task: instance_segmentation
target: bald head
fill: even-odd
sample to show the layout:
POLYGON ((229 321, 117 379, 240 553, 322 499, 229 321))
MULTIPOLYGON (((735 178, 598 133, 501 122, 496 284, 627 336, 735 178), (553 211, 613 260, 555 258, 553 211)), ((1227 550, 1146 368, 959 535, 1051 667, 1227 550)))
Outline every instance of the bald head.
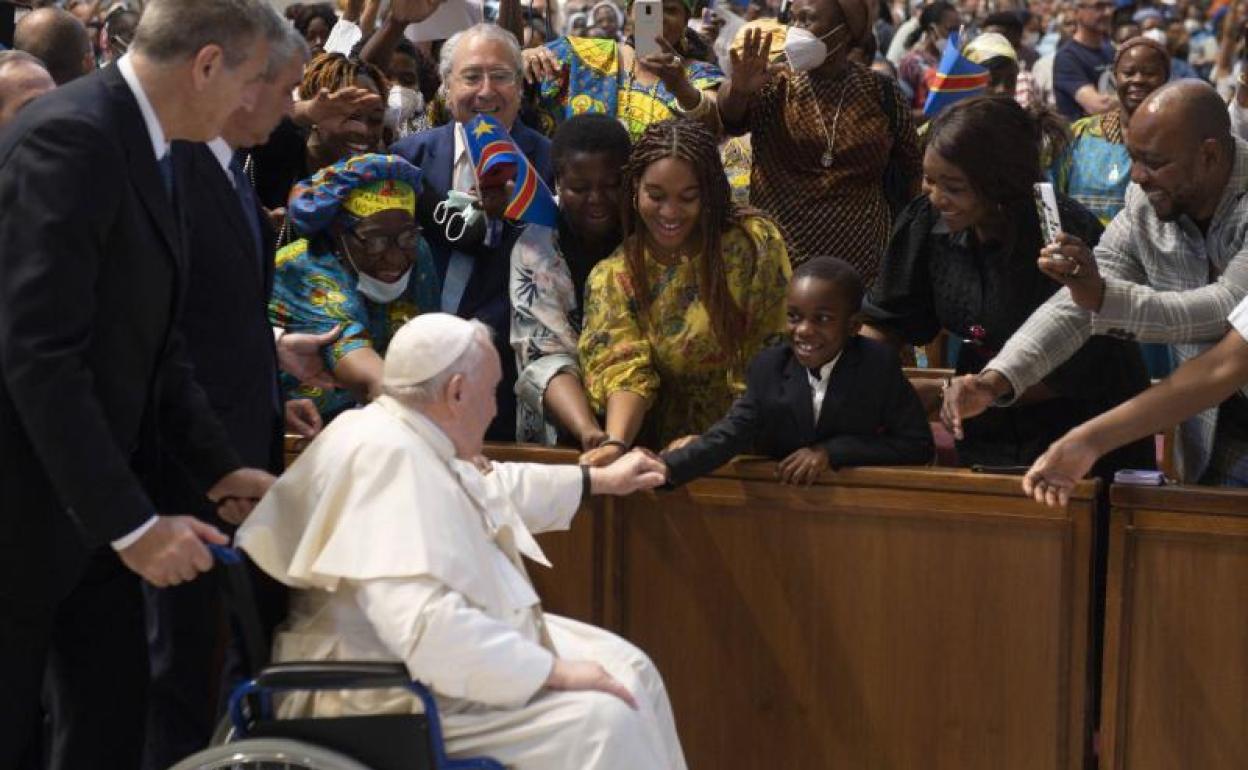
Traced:
POLYGON ((25 52, 15 51, 0 52, 0 129, 14 118, 21 109, 38 96, 54 88, 55 84, 39 60, 25 52))
POLYGON ((43 61, 49 73, 57 85, 62 85, 78 77, 88 74, 94 67, 92 43, 86 27, 73 15, 59 8, 47 7, 30 12, 17 25, 14 38, 14 48, 31 54, 43 61))
POLYGON ((1195 144, 1211 139, 1218 140, 1219 146, 1228 147, 1232 144, 1229 116, 1225 102, 1211 85, 1203 81, 1192 79, 1183 79, 1166 84, 1148 96, 1132 116, 1130 131, 1155 132, 1174 136, 1182 141, 1195 144))

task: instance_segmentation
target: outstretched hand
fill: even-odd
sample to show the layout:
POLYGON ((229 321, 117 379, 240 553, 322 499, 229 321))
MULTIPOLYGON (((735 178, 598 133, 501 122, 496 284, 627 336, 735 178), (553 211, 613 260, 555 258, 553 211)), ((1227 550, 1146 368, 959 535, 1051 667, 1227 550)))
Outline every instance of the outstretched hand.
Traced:
POLYGON ((297 333, 284 333, 277 342, 277 356, 280 369, 294 377, 302 384, 323 389, 335 388, 337 384, 332 375, 325 369, 322 353, 323 348, 337 340, 344 328, 340 325, 327 332, 319 334, 297 333))
POLYGON ((635 491, 653 489, 665 483, 667 472, 666 465, 651 452, 640 449, 634 449, 615 462, 604 468, 595 468, 591 470, 591 491, 595 494, 628 495, 635 491))
POLYGON ((731 87, 737 93, 747 96, 755 93, 764 87, 781 67, 771 63, 770 58, 772 39, 772 33, 756 29, 747 29, 740 53, 735 50, 730 50, 731 70, 731 87))
POLYGON ((1053 507, 1065 506, 1076 484, 1089 473, 1099 456, 1095 449, 1072 433, 1068 433, 1050 446, 1048 450, 1035 461, 1022 480, 1023 492, 1038 502, 1053 507))
POLYGON ((965 375, 952 378, 944 392, 940 413, 940 419, 948 431, 958 440, 964 440, 963 422, 981 414, 993 404, 997 397, 991 386, 982 379, 974 375, 965 375))

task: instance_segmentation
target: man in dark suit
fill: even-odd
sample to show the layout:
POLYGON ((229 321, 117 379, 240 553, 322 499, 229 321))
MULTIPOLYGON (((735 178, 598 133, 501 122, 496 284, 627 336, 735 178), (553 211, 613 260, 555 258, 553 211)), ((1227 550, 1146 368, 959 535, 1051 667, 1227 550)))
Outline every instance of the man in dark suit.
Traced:
MULTIPOLYGON (((278 395, 276 347, 266 311, 272 288, 274 236, 243 167, 241 150, 263 143, 292 105, 292 92, 301 80, 309 48, 297 31, 287 25, 270 42, 269 63, 253 109, 239 108, 228 118, 222 136, 207 143, 174 142, 172 150, 188 238, 189 284, 179 325, 197 379, 243 463, 278 474, 283 468, 283 406, 278 395)), ((221 608, 215 580, 202 579, 172 587, 144 586, 151 672, 144 768, 162 770, 204 747, 213 733, 221 685, 216 675, 221 608)), ((228 528, 178 457, 163 458, 155 499, 162 509, 191 512, 207 523, 228 528)), ((276 624, 284 610, 284 593, 276 583, 256 579, 267 621, 276 624)), ((298 410, 313 430, 320 428, 320 418, 311 400, 287 403, 287 410, 298 410)))
POLYGON ((433 209, 452 191, 471 192, 476 182, 458 128, 479 113, 491 114, 510 130, 514 141, 549 187, 554 184, 549 140, 517 120, 522 86, 522 59, 514 36, 494 24, 481 24, 453 35, 442 49, 441 69, 454 122, 398 141, 390 150, 421 168, 425 175, 417 213, 443 283, 441 311, 480 320, 493 329, 495 346, 503 363, 503 378, 498 391, 498 413, 487 433, 487 440, 510 441, 515 439, 516 410, 514 388, 517 376, 515 358, 509 343, 511 308, 508 290, 511 251, 522 229, 500 217, 510 198, 510 187, 479 190, 480 206, 485 214, 459 236, 459 222, 437 223, 433 209))
POLYGON ((905 377, 895 353, 886 346, 858 335, 863 289, 860 278, 848 262, 822 256, 805 263, 794 272, 787 296, 790 342, 762 350, 750 364, 745 395, 736 402, 725 417, 700 436, 677 440, 663 455, 671 485, 678 486, 716 469, 740 453, 757 453, 780 460, 776 474, 786 483, 811 484, 823 470, 848 466, 921 464, 929 461, 935 451, 929 424, 919 399, 905 377))
POLYGON ((205 542, 226 542, 220 531, 191 517, 158 514, 147 492, 157 457, 167 451, 177 455, 227 519, 241 520, 274 480, 267 472, 243 467, 195 380, 174 321, 180 311, 188 269, 168 148, 170 139, 206 140, 215 137, 233 110, 251 103, 267 58, 267 33, 279 20, 262 0, 149 1, 130 54, 113 66, 53 91, 27 108, 0 136, 0 374, 0 495, 5 504, 0 543, 0 661, 5 683, 0 689, 0 767, 36 766, 41 696, 46 674, 47 706, 54 728, 52 768, 132 770, 140 764, 147 673, 140 585, 135 573, 157 586, 189 581, 212 566, 205 542))

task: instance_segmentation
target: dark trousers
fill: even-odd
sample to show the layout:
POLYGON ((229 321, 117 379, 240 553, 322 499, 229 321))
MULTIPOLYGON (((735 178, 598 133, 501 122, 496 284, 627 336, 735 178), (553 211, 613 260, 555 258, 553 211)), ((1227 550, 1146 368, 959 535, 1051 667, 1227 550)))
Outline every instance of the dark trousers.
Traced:
MULTIPOLYGON (((230 690, 252 672, 244 670, 238 640, 230 633, 221 598, 221 589, 216 573, 211 571, 192 582, 162 589, 143 584, 151 678, 147 717, 147 736, 142 769, 163 770, 206 746, 223 714, 230 690)), ((286 609, 286 588, 249 564, 252 584, 265 638, 269 638, 274 627, 284 618, 286 609)))
POLYGON ((0 544, 0 665, 5 667, 0 692, 0 768, 49 768, 53 770, 134 770, 139 764, 142 750, 147 676, 147 656, 143 636, 143 609, 138 579, 107 546, 91 552, 69 577, 61 564, 46 563, 34 574, 15 574, 18 559, 6 558, 13 544, 0 544), (44 708, 51 722, 51 756, 43 757, 44 708))

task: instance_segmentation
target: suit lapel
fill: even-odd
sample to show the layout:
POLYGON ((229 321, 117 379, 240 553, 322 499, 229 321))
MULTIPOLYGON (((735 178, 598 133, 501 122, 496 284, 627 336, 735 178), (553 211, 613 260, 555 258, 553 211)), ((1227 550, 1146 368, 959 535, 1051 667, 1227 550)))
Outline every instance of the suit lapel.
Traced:
MULTIPOLYGON (((136 192, 161 235, 180 274, 185 274, 184 254, 181 223, 165 190, 162 176, 153 153, 151 141, 139 105, 119 71, 110 66, 102 75, 111 95, 119 104, 120 125, 118 129, 127 157, 131 180, 136 192)), ((175 179, 175 197, 178 183, 175 179)))
POLYGON ((781 399, 788 407, 788 413, 793 416, 798 434, 798 445, 806 446, 814 442, 815 424, 812 400, 812 392, 807 372, 790 352, 783 370, 781 381, 781 399))
POLYGON ((207 186, 218 210, 222 212, 232 231, 239 248, 228 250, 234 253, 234 258, 242 259, 244 264, 239 267, 261 282, 265 279, 258 261, 262 244, 255 244, 250 228, 244 218, 241 201, 231 181, 226 176, 210 149, 205 145, 200 145, 194 149, 191 165, 196 175, 194 182, 207 186))
POLYGON ((817 427, 818 436, 830 432, 835 416, 854 384, 858 367, 861 359, 861 352, 857 342, 858 338, 854 336, 844 348, 840 359, 833 368, 822 405, 817 427))

